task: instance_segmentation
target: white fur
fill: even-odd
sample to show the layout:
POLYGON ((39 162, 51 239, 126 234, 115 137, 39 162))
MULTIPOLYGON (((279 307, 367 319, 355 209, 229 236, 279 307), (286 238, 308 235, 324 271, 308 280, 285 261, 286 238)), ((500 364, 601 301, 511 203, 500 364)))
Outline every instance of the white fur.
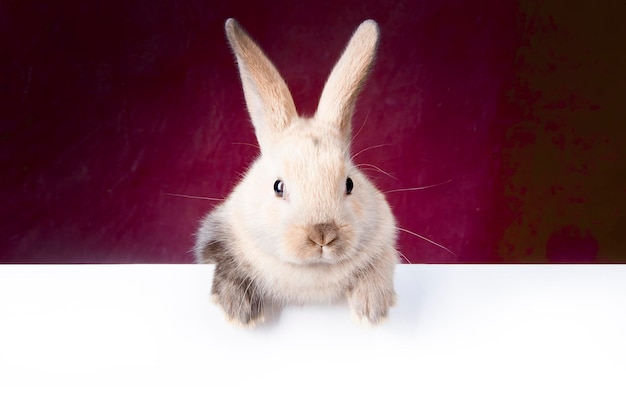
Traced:
POLYGON ((395 295, 393 289, 393 269, 397 261, 395 220, 384 197, 352 162, 349 152, 351 137, 350 124, 355 101, 374 58, 378 39, 378 27, 374 21, 366 21, 358 28, 332 72, 324 89, 314 118, 299 118, 285 82, 260 49, 233 19, 226 22, 226 32, 237 59, 247 105, 261 149, 261 154, 225 202, 206 217, 198 233, 196 256, 199 261, 212 262, 203 255, 203 250, 210 242, 220 239, 236 260, 238 271, 254 282, 263 296, 279 302, 300 303, 327 301, 346 294, 354 315, 366 322, 377 322, 384 319, 395 295), (321 247, 312 244, 311 237, 314 225, 332 224, 338 238, 332 243, 321 247), (285 190, 283 198, 274 195, 273 184, 278 178, 284 182, 285 190), (350 195, 346 195, 346 180, 349 176, 353 180, 354 189, 350 195))

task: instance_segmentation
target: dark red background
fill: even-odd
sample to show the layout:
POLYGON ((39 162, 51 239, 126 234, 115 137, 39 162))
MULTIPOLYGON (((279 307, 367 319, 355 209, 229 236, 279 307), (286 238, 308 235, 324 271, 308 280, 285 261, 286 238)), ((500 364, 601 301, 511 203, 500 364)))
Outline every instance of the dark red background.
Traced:
POLYGON ((0 262, 190 262, 194 231, 201 217, 215 202, 172 195, 224 197, 255 154, 254 137, 246 112, 235 65, 223 35, 224 19, 234 16, 256 38, 283 74, 302 113, 312 113, 327 75, 355 27, 367 17, 378 20, 382 34, 377 65, 358 103, 353 152, 380 145, 357 155, 357 163, 374 165, 390 175, 371 169, 367 171, 382 190, 442 184, 425 190, 387 194, 401 226, 448 247, 455 255, 401 231, 400 250, 411 262, 626 262, 626 158, 624 110, 626 69, 623 15, 616 7, 587 2, 477 1, 226 1, 136 0, 40 2, 15 0, 0 2, 0 240, 0 262))

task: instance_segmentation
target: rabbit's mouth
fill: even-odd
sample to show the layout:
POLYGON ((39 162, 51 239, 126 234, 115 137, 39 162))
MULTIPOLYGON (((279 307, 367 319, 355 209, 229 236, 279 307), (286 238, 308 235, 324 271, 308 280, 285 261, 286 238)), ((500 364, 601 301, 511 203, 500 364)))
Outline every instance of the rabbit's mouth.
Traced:
POLYGON ((314 249, 317 253, 316 257, 311 259, 309 263, 313 265, 318 264, 322 264, 326 265, 331 264, 335 264, 343 260, 342 251, 338 251, 335 247, 331 247, 330 245, 326 245, 314 249))
POLYGON ((339 263, 343 261, 348 257, 346 253, 347 252, 345 246, 338 242, 322 245, 312 244, 308 242, 302 244, 296 253, 289 257, 291 263, 306 266, 326 266, 339 263))

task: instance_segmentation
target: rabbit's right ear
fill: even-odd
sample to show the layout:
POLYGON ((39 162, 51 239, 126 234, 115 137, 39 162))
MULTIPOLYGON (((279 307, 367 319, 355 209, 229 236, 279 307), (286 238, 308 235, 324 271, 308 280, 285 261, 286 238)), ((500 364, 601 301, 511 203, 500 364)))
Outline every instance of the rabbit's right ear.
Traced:
POLYGON ((255 129, 256 135, 262 150, 273 138, 275 133, 279 132, 286 128, 297 115, 294 102, 286 84, 275 67, 265 55, 258 45, 252 40, 235 19, 229 18, 225 24, 225 32, 236 58, 248 111, 255 129))
POLYGON ((318 106, 315 118, 324 121, 337 129, 348 142, 351 138, 351 122, 356 100, 375 58, 379 37, 379 29, 377 23, 373 20, 366 20, 355 31, 341 57, 334 67, 324 87, 318 106))

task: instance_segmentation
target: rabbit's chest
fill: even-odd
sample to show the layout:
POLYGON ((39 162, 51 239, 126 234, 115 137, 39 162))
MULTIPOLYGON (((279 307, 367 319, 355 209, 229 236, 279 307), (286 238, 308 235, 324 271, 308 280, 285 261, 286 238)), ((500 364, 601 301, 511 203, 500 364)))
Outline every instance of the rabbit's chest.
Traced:
POLYGON ((300 266, 291 266, 283 268, 280 272, 268 273, 259 277, 259 280, 264 288, 266 293, 270 294, 275 298, 281 301, 289 303, 328 302, 343 295, 350 281, 350 274, 340 268, 324 268, 300 266))

